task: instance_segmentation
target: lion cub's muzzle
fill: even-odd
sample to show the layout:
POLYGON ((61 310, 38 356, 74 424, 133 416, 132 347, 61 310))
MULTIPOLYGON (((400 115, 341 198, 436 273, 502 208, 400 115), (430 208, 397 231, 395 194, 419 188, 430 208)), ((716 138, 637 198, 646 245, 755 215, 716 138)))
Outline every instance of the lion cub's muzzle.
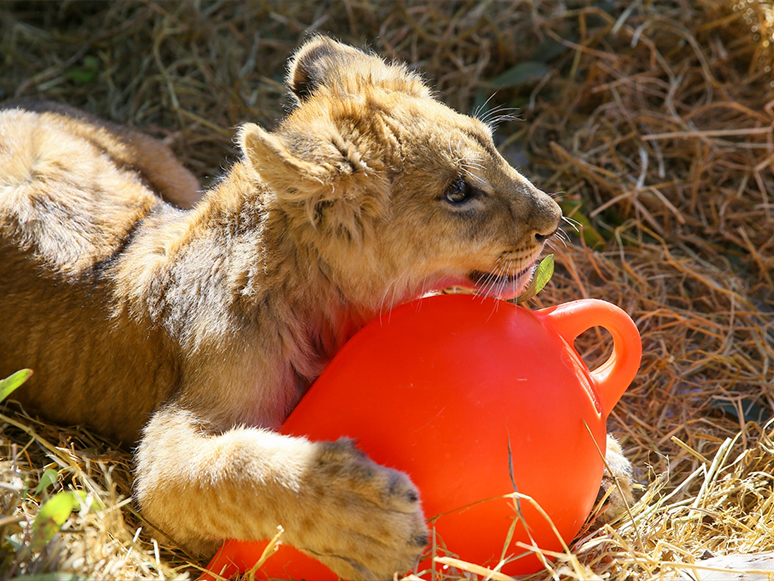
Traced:
POLYGON ((520 248, 504 252, 498 257, 493 266, 485 271, 475 270, 469 273, 468 278, 472 283, 477 294, 492 296, 503 299, 511 299, 520 295, 529 283, 532 277, 535 264, 548 240, 558 232, 559 225, 561 218, 561 211, 556 203, 546 195, 541 193, 541 197, 538 217, 533 224, 533 228, 525 237, 520 248))
POLYGON ((535 239, 540 245, 544 243, 549 239, 555 235, 558 231, 558 224, 551 232, 547 234, 543 234, 539 232, 535 232, 535 239))
POLYGON ((515 273, 498 274, 491 272, 474 271, 470 273, 469 277, 476 286, 483 286, 487 284, 511 284, 516 282, 521 278, 528 274, 534 267, 534 262, 530 262, 528 266, 515 273))
POLYGON ((534 267, 534 260, 530 260, 518 270, 514 272, 513 263, 509 264, 505 261, 490 271, 482 271, 474 270, 468 276, 475 290, 476 294, 508 300, 517 297, 526 287, 531 279, 534 267))

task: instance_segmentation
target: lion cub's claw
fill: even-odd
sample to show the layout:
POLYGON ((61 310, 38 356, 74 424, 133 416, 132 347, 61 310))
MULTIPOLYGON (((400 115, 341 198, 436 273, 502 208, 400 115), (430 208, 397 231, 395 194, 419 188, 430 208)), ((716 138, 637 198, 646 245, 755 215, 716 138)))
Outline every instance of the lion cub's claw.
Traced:
POLYGON ((377 464, 356 448, 351 440, 341 439, 335 442, 320 443, 315 464, 309 476, 313 481, 309 507, 315 507, 315 534, 299 531, 297 546, 312 554, 339 574, 350 579, 391 579, 394 573, 403 573, 413 568, 428 542, 428 533, 421 507, 418 489, 404 473, 377 464))

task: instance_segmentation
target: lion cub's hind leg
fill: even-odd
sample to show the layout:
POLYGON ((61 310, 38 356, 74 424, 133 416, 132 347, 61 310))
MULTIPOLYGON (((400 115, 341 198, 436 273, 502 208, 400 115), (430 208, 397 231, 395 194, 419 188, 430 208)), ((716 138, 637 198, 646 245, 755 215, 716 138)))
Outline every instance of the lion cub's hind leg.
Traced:
POLYGON ((614 437, 609 434, 607 436, 606 466, 604 472, 599 494, 600 499, 611 490, 607 500, 607 506, 600 516, 601 522, 610 522, 627 512, 627 507, 631 507, 636 502, 632 491, 633 477, 633 468, 630 462, 624 455, 620 445, 614 437))
POLYGON ((175 156, 171 149, 161 141, 132 128, 107 121, 71 106, 44 100, 25 100, 0 104, 0 110, 17 109, 32 112, 54 114, 66 120, 69 131, 89 141, 111 157, 117 166, 129 168, 138 174, 148 188, 166 201, 180 208, 191 208, 202 196, 198 180, 175 156))

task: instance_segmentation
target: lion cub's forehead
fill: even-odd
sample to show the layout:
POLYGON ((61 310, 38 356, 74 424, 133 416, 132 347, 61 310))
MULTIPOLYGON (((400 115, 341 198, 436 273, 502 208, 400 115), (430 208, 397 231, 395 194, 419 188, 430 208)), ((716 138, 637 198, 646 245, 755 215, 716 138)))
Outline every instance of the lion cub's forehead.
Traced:
POLYGON ((492 142, 492 132, 490 127, 474 117, 460 113, 436 99, 429 97, 417 97, 401 100, 397 95, 391 95, 391 105, 383 108, 385 114, 401 120, 408 125, 418 125, 422 127, 426 124, 430 124, 437 131, 446 134, 460 132, 466 134, 471 138, 488 144, 492 142))
POLYGON ((460 113, 431 97, 416 97, 408 98, 397 93, 391 93, 378 100, 378 104, 370 107, 373 114, 381 117, 380 127, 384 127, 386 131, 400 132, 399 137, 404 143, 411 142, 422 148, 430 147, 435 152, 449 153, 454 157, 465 155, 476 155, 480 157, 491 157, 499 161, 499 155, 495 148, 490 127, 476 118, 460 113))
POLYGON ((315 143, 323 136, 337 135, 339 143, 350 143, 367 165, 374 168, 383 163, 404 171, 414 169, 423 173, 434 172, 443 180, 472 172, 475 167, 477 175, 487 173, 484 168, 496 169, 504 162, 494 146, 491 128, 480 120, 458 112, 428 94, 409 93, 384 84, 370 84, 362 83, 343 91, 341 85, 321 88, 298 106, 283 123, 283 131, 300 153, 315 156, 315 143))
POLYGON ((419 107, 418 118, 409 123, 410 127, 422 128, 427 134, 418 140, 425 143, 439 153, 450 156, 453 161, 458 162, 465 159, 474 159, 484 164, 490 163, 499 164, 502 160, 494 144, 491 128, 476 118, 459 113, 440 103, 436 103, 434 107, 427 109, 427 115, 423 107, 419 107))

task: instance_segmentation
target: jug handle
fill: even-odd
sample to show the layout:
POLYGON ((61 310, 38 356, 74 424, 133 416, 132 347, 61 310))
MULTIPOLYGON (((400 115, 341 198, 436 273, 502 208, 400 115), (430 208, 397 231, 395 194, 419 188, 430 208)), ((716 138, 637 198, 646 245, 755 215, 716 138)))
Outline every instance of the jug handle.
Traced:
POLYGON ((633 380, 639 368, 642 350, 641 339, 635 324, 625 311, 608 302, 595 299, 583 299, 562 304, 535 312, 543 317, 545 322, 556 331, 572 346, 576 338, 586 330, 599 326, 609 331, 613 339, 613 350, 609 358, 590 374, 600 398, 602 418, 607 418, 615 405, 633 380))

